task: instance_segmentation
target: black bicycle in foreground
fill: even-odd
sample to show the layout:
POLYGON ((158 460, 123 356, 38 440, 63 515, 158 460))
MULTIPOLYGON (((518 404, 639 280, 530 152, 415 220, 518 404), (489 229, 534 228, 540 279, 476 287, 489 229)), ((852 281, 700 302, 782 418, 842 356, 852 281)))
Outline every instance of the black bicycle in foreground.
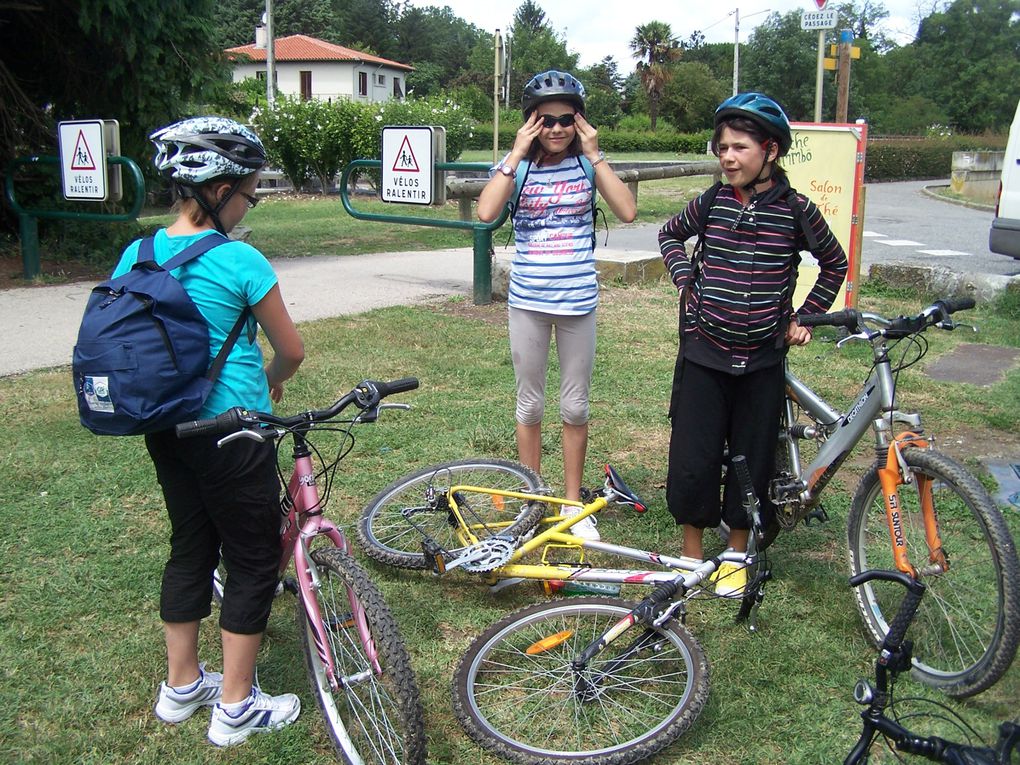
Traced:
MULTIPOLYGON (((874 685, 865 679, 859 680, 854 689, 854 699, 867 708, 862 712, 863 730, 855 746, 844 761, 844 765, 868 764, 872 746, 880 735, 900 760, 899 753, 919 756, 930 761, 952 765, 1008 765, 1014 762, 1013 753, 1020 753, 1020 720, 1001 723, 999 730, 999 740, 994 748, 968 743, 956 743, 937 736, 922 736, 906 728, 904 724, 908 719, 922 717, 918 714, 898 715, 892 690, 899 673, 911 671, 912 642, 904 637, 914 618, 926 589, 924 583, 902 572, 890 570, 869 570, 851 577, 850 584, 855 587, 878 580, 902 584, 907 591, 885 637, 876 664, 874 685)), ((961 717, 939 704, 938 718, 972 740, 979 738, 961 717)))

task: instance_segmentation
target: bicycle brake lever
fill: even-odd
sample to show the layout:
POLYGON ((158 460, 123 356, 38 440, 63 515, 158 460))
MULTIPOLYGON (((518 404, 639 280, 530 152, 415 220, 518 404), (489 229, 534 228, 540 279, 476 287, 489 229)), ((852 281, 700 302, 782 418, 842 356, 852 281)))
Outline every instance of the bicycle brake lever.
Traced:
POLYGON ((244 438, 249 438, 260 443, 265 443, 266 439, 262 434, 256 431, 247 429, 244 429, 230 434, 217 441, 217 447, 220 448, 233 441, 244 438))
POLYGON ((870 341, 870 337, 868 333, 861 332, 861 333, 850 334, 836 342, 837 349, 841 348, 845 344, 855 340, 859 340, 870 341))

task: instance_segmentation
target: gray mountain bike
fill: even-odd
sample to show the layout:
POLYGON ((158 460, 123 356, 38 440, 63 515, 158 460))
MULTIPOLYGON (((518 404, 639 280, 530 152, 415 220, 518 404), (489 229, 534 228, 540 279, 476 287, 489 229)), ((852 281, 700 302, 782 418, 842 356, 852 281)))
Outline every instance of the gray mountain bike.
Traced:
MULTIPOLYGON (((928 349, 923 333, 930 328, 954 330, 953 312, 973 307, 973 300, 939 300, 916 315, 891 318, 857 310, 798 317, 801 325, 843 327, 849 332, 836 346, 859 340, 871 344, 872 370, 847 411, 838 411, 787 369, 784 414, 777 457, 777 473, 770 487, 770 498, 777 508, 776 521, 765 533, 766 546, 780 530, 826 515, 819 502, 821 492, 869 429, 875 438, 876 461, 856 487, 848 519, 848 541, 851 575, 873 569, 895 569, 926 583, 928 593, 916 615, 912 668, 917 679, 958 698, 973 695, 993 685, 1010 668, 1020 640, 1020 570, 1013 535, 1020 532, 1020 520, 1012 516, 1010 527, 981 483, 961 465, 933 448, 933 438, 923 435, 920 414, 899 410, 895 389, 900 372, 918 362, 928 349), (813 442, 816 456, 809 461, 802 459, 801 444, 813 442)), ((881 647, 904 595, 902 587, 884 580, 872 580, 855 589, 856 602, 872 640, 881 647)), ((764 586, 751 589, 760 599, 764 586)), ((767 580, 768 570, 754 573, 767 580)))

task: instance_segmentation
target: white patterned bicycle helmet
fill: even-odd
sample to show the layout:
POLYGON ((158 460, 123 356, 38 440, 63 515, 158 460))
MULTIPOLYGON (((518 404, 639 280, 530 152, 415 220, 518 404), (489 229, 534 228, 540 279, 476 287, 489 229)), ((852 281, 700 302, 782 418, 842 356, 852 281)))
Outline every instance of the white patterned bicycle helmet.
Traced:
POLYGON ((261 140, 252 130, 229 118, 210 116, 203 116, 182 120, 155 131, 150 137, 157 150, 154 163, 160 175, 167 179, 186 186, 197 186, 217 178, 238 178, 255 173, 267 164, 266 152, 261 140))

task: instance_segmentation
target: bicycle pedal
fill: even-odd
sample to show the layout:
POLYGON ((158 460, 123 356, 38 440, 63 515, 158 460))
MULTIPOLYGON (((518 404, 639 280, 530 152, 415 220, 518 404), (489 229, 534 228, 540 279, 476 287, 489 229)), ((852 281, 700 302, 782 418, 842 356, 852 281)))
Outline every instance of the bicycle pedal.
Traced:
POLYGON ((292 577, 287 577, 281 581, 278 585, 276 593, 278 595, 285 591, 289 592, 296 595, 300 591, 296 580, 292 577))
POLYGON ((829 521, 829 515, 823 506, 819 505, 804 517, 804 522, 805 526, 811 526, 813 522, 817 524, 825 523, 829 521))

